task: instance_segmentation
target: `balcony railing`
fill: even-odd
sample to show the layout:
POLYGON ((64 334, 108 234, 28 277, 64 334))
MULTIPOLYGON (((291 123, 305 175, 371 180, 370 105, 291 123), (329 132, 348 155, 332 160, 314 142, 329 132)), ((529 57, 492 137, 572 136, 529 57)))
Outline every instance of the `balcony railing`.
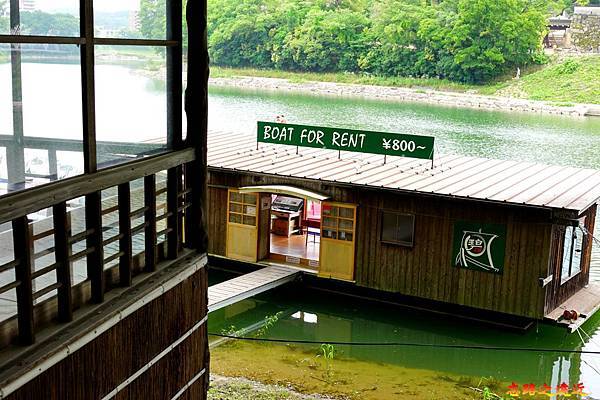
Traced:
POLYGON ((0 331, 3 344, 17 336, 21 344, 34 344, 36 330, 54 317, 60 322, 72 321, 74 308, 87 301, 98 303, 104 302, 104 293, 114 287, 126 287, 132 285, 132 277, 139 272, 154 272, 160 259, 177 259, 185 247, 193 247, 194 234, 184 232, 195 226, 193 213, 198 212, 194 199, 193 176, 195 165, 195 154, 193 148, 161 154, 125 164, 104 169, 92 175, 82 175, 0 197, 0 224, 12 223, 12 240, 3 240, 4 255, 12 249, 13 257, 0 265, 0 298, 4 299, 4 307, 14 299, 16 306, 16 315, 3 322, 0 331), (52 216, 43 221, 33 222, 26 216, 47 208, 52 208, 52 216), (80 197, 85 197, 85 207, 69 208, 69 202, 80 197), (46 260, 54 254, 53 262, 39 263, 42 258, 46 260), (73 279, 83 275, 86 279, 73 279))

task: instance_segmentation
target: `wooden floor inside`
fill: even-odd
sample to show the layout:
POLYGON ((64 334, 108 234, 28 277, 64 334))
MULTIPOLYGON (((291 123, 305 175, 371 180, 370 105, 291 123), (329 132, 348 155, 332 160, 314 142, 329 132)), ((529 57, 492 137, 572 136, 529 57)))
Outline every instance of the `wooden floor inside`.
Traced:
POLYGON ((312 235, 308 236, 308 244, 306 241, 306 235, 291 235, 288 239, 288 237, 271 234, 271 246, 270 250, 272 254, 277 254, 286 256, 297 257, 302 259, 319 261, 320 238, 312 235))
POLYGON ((208 305, 209 313, 235 303, 284 284, 296 279, 297 276, 301 274, 299 270, 282 266, 270 266, 209 287, 208 290, 208 305))
POLYGON ((576 330, 596 312, 600 309, 600 284, 596 283, 592 283, 580 290, 554 310, 547 314, 544 319, 546 319, 567 327, 572 333, 576 330), (563 312, 566 310, 576 310, 580 316, 577 320, 573 321, 563 319, 563 312))

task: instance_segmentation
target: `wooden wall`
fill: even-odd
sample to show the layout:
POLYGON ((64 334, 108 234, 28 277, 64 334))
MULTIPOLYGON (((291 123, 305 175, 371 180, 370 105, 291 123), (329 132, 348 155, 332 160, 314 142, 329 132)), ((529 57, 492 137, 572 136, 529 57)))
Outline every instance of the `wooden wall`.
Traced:
MULTIPOLYGON (((591 256, 593 245, 593 239, 588 235, 584 238, 582 260, 582 269, 580 273, 561 285, 561 276, 565 231, 565 227, 556 225, 552 232, 552 249, 550 259, 550 270, 549 274, 553 274, 553 280, 547 287, 547 292, 545 306, 545 312, 549 313, 557 307, 576 292, 588 284, 590 268, 591 256)), ((585 227, 589 233, 594 233, 597 206, 595 205, 582 214, 585 219, 585 227)))
POLYGON ((540 287, 539 279, 548 276, 551 237, 552 233, 551 213, 545 210, 510 207, 480 202, 470 202, 358 188, 340 187, 325 183, 293 178, 283 178, 211 171, 209 177, 210 253, 224 255, 226 211, 225 205, 226 188, 262 184, 286 184, 326 194, 334 201, 359 204, 357 211, 357 235, 355 281, 357 285, 450 303, 534 318, 543 318, 545 289, 540 287), (507 241, 504 273, 500 275, 455 268, 452 263, 453 225, 458 220, 507 224, 507 241), (380 243, 381 218, 380 211, 385 209, 415 214, 415 245, 411 248, 380 243))
MULTIPOLYGON (((207 268, 203 268, 189 278, 129 316, 88 344, 63 360, 6 398, 28 400, 100 399, 143 367, 151 360, 181 337, 195 325, 204 318, 207 312, 207 268)), ((207 324, 206 323, 116 395, 114 399, 170 399, 206 367, 206 373, 192 385, 180 399, 205 399, 208 376, 207 324)))

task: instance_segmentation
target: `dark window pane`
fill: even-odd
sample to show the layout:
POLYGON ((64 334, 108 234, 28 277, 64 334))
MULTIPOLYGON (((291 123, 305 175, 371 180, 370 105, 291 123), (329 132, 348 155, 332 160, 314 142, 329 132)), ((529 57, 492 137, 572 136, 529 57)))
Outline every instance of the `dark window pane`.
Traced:
POLYGON ((394 242, 396 239, 396 233, 397 219, 396 214, 387 212, 382 212, 382 231, 381 240, 388 242, 394 242))
POLYGON ((413 246, 414 236, 414 215, 403 214, 392 212, 384 212, 382 214, 382 222, 381 241, 391 243, 409 246, 413 246))
POLYGON ((397 241, 399 242, 413 244, 414 224, 414 216, 410 215, 405 215, 399 214, 398 218, 397 241))

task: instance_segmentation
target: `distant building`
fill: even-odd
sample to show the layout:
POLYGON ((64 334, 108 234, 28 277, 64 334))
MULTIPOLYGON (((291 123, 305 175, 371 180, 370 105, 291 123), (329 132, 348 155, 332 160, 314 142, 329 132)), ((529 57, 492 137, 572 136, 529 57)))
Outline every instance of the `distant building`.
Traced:
POLYGON ((589 51, 600 52, 600 7, 575 7, 570 28, 570 32, 573 46, 583 51, 589 51))
POLYGON ((555 47, 562 48, 570 46, 570 37, 569 30, 571 23, 571 17, 564 14, 559 16, 548 18, 548 27, 549 31, 544 40, 544 45, 547 47, 555 47))
POLYGON ((20 10, 23 11, 34 11, 37 9, 36 4, 36 0, 20 0, 20 10))
POLYGON ((128 27, 130 31, 139 31, 140 27, 140 23, 139 12, 138 10, 133 10, 129 12, 129 16, 128 27))

